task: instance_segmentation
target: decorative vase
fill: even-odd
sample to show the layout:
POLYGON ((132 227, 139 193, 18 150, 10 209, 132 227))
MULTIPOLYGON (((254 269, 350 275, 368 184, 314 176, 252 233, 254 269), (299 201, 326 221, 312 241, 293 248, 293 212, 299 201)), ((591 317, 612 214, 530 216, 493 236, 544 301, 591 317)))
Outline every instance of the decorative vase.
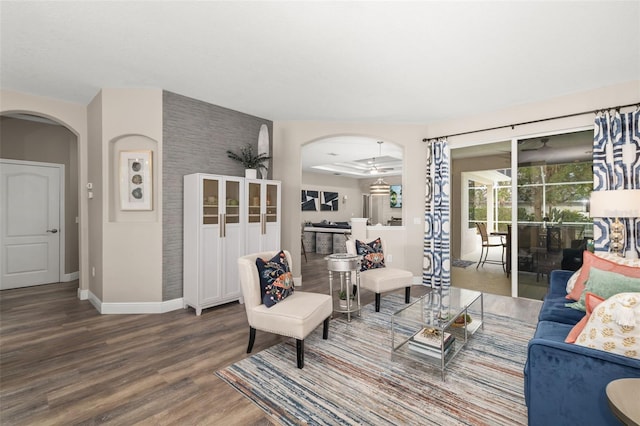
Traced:
POLYGON ((258 178, 257 177, 257 170, 255 169, 245 169, 245 178, 254 179, 258 178))

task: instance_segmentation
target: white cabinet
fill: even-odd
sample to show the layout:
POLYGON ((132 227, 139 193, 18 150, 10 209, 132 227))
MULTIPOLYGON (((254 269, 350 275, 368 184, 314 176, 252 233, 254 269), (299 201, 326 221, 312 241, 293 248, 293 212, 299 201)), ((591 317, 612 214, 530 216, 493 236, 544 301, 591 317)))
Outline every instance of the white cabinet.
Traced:
POLYGON ((183 291, 184 307, 193 306, 198 316, 204 308, 242 299, 238 275, 237 258, 245 254, 244 248, 246 222, 244 201, 246 200, 244 178, 202 174, 192 174, 184 177, 184 211, 183 250, 184 254, 183 269, 183 291))
POLYGON ((247 254, 265 251, 269 251, 280 250, 281 218, 280 205, 281 207, 281 183, 276 181, 253 179, 246 179, 245 184, 246 204, 247 208, 246 245, 245 244, 247 254))

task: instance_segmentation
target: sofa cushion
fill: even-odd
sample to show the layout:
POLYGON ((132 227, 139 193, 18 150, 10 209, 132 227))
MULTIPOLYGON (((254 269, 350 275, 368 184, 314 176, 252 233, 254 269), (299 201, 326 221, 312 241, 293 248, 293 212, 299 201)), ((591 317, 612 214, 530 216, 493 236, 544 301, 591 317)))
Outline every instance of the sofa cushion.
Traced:
POLYGON ((381 293, 405 287, 411 286, 413 277, 412 272, 395 268, 390 268, 386 267, 381 269, 372 269, 360 273, 361 287, 377 293, 381 293))
POLYGON ((586 250, 583 255, 584 262, 578 279, 575 284, 572 291, 566 296, 569 299, 578 301, 583 292, 590 273, 590 269, 594 267, 606 271, 610 271, 636 278, 640 278, 640 261, 636 260, 632 265, 629 265, 628 259, 620 258, 622 260, 614 261, 615 257, 602 258, 586 250), (637 264, 639 266, 631 266, 637 264), (617 262, 622 262, 622 264, 617 262))
POLYGON ((628 293, 619 293, 609 298, 598 306, 577 339, 576 344, 640 360, 640 292, 630 292, 628 293))
POLYGON ((262 302, 266 307, 270 307, 289 296, 294 292, 293 278, 289 268, 285 252, 281 251, 268 261, 260 258, 256 258, 256 264, 260 281, 262 302))
POLYGON ((618 293, 627 292, 640 292, 640 278, 635 278, 613 272, 603 271, 593 266, 590 271, 589 278, 585 286, 585 290, 578 301, 571 303, 567 303, 568 307, 582 311, 586 311, 585 300, 585 293, 590 292, 606 299, 618 293))
POLYGON ((585 312, 570 308, 565 306, 567 304, 567 300, 564 295, 553 295, 549 294, 545 299, 539 314, 538 319, 540 321, 551 321, 568 325, 571 327, 580 321, 584 317, 585 312))
POLYGON ((585 297, 586 305, 586 314, 572 329, 568 335, 565 340, 566 343, 574 343, 588 322, 591 314, 600 303, 605 300, 605 299, 592 293, 587 292, 585 297))
POLYGON ((571 293, 571 292, 575 286, 575 285, 578 280, 581 273, 581 268, 580 268, 571 276, 567 282, 566 288, 566 292, 567 294, 571 293))

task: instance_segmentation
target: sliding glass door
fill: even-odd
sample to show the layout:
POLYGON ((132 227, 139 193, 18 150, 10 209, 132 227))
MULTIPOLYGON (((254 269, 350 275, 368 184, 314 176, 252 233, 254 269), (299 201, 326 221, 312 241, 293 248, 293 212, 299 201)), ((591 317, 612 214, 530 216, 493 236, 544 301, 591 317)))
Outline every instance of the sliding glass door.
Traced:
POLYGON ((568 262, 586 248, 586 241, 592 237, 592 223, 588 211, 588 199, 593 186, 593 178, 591 148, 593 135, 592 131, 524 140, 518 141, 518 167, 516 176, 517 200, 517 245, 518 297, 541 299, 547 292, 549 274, 552 270, 570 266, 568 262))

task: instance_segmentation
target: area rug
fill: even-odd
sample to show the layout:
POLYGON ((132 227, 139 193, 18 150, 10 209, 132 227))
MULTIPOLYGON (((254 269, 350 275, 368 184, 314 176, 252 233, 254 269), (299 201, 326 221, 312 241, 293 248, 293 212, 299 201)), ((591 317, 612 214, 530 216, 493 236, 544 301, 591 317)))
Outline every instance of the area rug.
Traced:
POLYGON ((523 373, 527 343, 534 333, 535 325, 515 319, 485 313, 484 329, 479 329, 447 367, 444 381, 436 368, 391 356, 390 314, 404 305, 402 296, 393 294, 383 296, 381 313, 374 313, 371 305, 364 306, 361 317, 348 322, 342 316, 331 320, 329 339, 323 341, 321 326, 305 340, 305 369, 297 369, 295 365, 296 354, 295 340, 291 339, 258 353, 216 372, 219 377, 263 409, 274 421, 286 425, 325 425, 348 424, 397 425, 516 425, 528 423, 523 391, 523 373))
POLYGON ((464 260, 458 259, 454 259, 451 261, 451 265, 454 267, 466 268, 467 267, 471 265, 477 263, 474 261, 464 260))

